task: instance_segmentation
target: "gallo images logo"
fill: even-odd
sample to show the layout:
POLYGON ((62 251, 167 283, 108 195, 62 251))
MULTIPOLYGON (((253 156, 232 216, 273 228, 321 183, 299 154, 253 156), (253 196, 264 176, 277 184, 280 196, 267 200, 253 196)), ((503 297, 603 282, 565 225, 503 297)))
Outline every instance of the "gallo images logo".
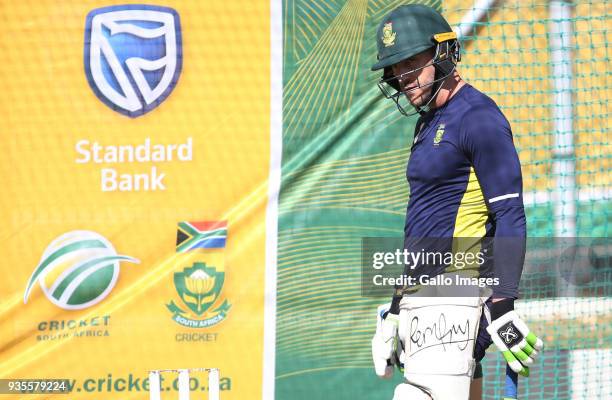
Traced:
POLYGON ((105 298, 115 286, 119 275, 120 261, 139 263, 137 259, 128 256, 118 255, 113 246, 108 240, 96 232, 88 231, 71 231, 60 236, 51 242, 45 250, 38 265, 35 269, 27 284, 24 296, 24 303, 26 303, 33 287, 38 282, 45 296, 54 304, 64 309, 71 310, 83 309, 96 304, 105 298))
POLYGON ((175 87, 182 68, 182 46, 179 14, 173 9, 165 7, 146 5, 121 5, 99 8, 91 11, 86 18, 85 35, 84 62, 87 79, 96 96, 110 108, 129 117, 138 117, 154 109, 166 99, 175 87))

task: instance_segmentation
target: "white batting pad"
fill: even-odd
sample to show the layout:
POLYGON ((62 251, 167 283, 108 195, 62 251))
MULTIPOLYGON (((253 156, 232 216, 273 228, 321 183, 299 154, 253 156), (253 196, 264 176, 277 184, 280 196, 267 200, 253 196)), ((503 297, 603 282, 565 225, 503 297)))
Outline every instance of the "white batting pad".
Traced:
POLYGON ((406 383, 402 383, 397 386, 394 391, 394 395, 393 400, 433 400, 430 396, 422 390, 416 387, 406 383))
POLYGON ((475 364, 473 353, 483 304, 488 293, 481 297, 476 291, 473 297, 439 297, 439 293, 422 293, 418 296, 406 296, 400 304, 399 336, 404 344, 404 374, 407 382, 424 388, 431 393, 435 400, 468 400, 469 390, 475 364))

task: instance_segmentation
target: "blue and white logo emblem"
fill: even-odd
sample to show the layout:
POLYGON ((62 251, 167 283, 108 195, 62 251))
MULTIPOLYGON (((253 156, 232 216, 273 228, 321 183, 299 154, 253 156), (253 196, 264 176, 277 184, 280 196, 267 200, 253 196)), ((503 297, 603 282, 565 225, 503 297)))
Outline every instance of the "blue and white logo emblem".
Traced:
POLYGON ((130 117, 138 117, 154 109, 170 95, 178 80, 182 65, 182 47, 179 15, 175 10, 165 7, 146 5, 122 5, 95 9, 89 13, 86 19, 84 60, 86 76, 90 85, 97 97, 112 109, 130 117))

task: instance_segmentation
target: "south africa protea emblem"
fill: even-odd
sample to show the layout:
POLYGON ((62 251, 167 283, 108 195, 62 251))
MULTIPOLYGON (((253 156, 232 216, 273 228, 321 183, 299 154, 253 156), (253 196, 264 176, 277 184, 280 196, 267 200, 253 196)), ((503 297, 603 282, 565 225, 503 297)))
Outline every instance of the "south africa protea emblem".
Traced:
POLYGON ((440 124, 437 129, 437 130, 435 134, 434 140, 433 142, 434 146, 438 146, 442 140, 445 132, 445 124, 440 124))
POLYGON ((391 22, 387 23, 385 23, 382 32, 383 35, 381 39, 386 48, 395 44, 396 32, 393 32, 393 27, 391 22))
POLYGON ((208 327, 216 324, 225 319, 231 306, 227 300, 220 302, 220 295, 226 274, 221 271, 217 271, 215 267, 209 266, 202 262, 196 262, 190 267, 184 268, 182 272, 174 272, 174 285, 183 307, 179 306, 172 300, 166 307, 174 314, 173 319, 178 323, 184 326, 198 328, 208 327))

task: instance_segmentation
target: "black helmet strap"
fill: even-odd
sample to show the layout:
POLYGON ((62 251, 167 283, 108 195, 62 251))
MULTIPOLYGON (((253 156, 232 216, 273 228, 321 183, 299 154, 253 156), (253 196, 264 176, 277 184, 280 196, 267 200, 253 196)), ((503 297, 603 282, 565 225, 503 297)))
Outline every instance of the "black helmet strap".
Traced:
POLYGON ((421 106, 414 106, 417 112, 422 115, 426 113, 431 103, 436 98, 444 83, 445 79, 455 71, 457 62, 460 62, 460 50, 458 40, 449 40, 438 44, 436 46, 435 54, 433 59, 433 63, 435 70, 434 80, 432 84, 432 92, 431 96, 425 105, 421 106))

